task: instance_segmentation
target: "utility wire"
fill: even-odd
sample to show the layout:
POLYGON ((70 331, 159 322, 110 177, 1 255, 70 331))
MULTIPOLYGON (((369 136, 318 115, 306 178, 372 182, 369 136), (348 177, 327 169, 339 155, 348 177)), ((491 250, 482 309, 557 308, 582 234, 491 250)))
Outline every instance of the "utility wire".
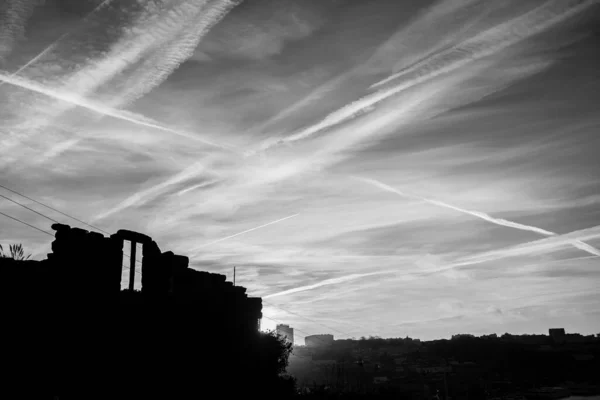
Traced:
MULTIPOLYGON (((328 329, 336 331, 345 335, 350 336, 346 333, 333 328, 327 326, 311 319, 296 313, 292 312, 267 302, 268 305, 281 310, 290 314, 295 315, 322 326, 328 329)), ((6 217, 14 220, 27 226, 37 230, 50 236, 54 238, 54 235, 37 227, 2 212, 0 214, 6 217)), ((58 222, 36 211, 29 208, 18 202, 12 200, 5 196, 1 195, 0 196, 8 200, 40 215, 48 219, 58 223, 58 222)), ((281 321, 278 321, 263 315, 263 319, 264 318, 271 320, 277 323, 281 323, 281 321)), ((294 329, 299 332, 305 334, 307 333, 295 328, 294 329)), ((143 274, 135 268, 135 272, 141 275, 143 274)), ((130 269, 130 267, 123 265, 123 268, 130 269)), ((130 256, 123 253, 124 256, 130 258, 130 256)), ((137 259, 136 262, 141 263, 137 259)), ((5 186, 0 185, 1 188, 5 186)))
MULTIPOLYGON (((17 218, 11 216, 2 212, 0 212, 0 214, 6 217, 16 221, 27 226, 37 230, 48 235, 52 237, 56 237, 53 234, 42 229, 25 222, 17 218)), ((52 219, 31 209, 17 202, 13 201, 13 202, 30 210, 47 218, 52 220, 52 219)), ((139 272, 136 268, 135 272, 141 275, 143 273, 139 272)), ((122 254, 126 257, 130 258, 130 256, 126 254, 122 254)), ((123 265, 124 268, 130 269, 130 267, 123 265)), ((136 260, 136 262, 141 264, 140 260, 136 260)), ((11 200, 1 195, 0 196, 9 200, 11 200)))
POLYGON ((0 214, 4 216, 14 220, 30 227, 48 235, 54 237, 54 235, 44 230, 29 224, 19 219, 13 217, 9 215, 2 212, 0 212, 0 214))
POLYGON ((45 218, 56 223, 60 223, 59 222, 47 216, 28 207, 23 204, 9 198, 5 196, 0 194, 0 198, 1 197, 24 208, 25 208, 45 218))
MULTIPOLYGON (((281 307, 265 301, 265 303, 272 307, 279 309, 289 314, 294 315, 330 330, 335 331, 344 335, 351 337, 349 334, 328 326, 299 314, 292 312, 281 307)), ((46 207, 61 214, 73 219, 86 225, 106 233, 110 234, 103 230, 60 211, 55 209, 29 197, 17 192, 2 185, 0 187, 12 192, 46 207)), ((47 219, 56 223, 60 223, 60 222, 26 206, 25 205, 0 194, 0 197, 12 202, 47 219)), ((3 213, 2 214, 7 217, 13 219, 28 226, 54 237, 54 235, 48 232, 29 224, 3 213)), ((142 276, 142 273, 136 269, 135 272, 142 276)), ((131 257, 123 252, 124 257, 130 258, 131 257)), ((123 265, 123 268, 130 269, 130 267, 123 265)), ((141 264, 140 260, 136 260, 137 263, 141 264)), ((266 317, 264 318, 271 319, 266 317)))
MULTIPOLYGON (((111 234, 107 232, 77 219, 77 218, 70 216, 44 204, 40 202, 30 198, 29 197, 7 188, 1 184, 0 187, 5 188, 5 189, 24 197, 28 199, 44 206, 78 221, 110 235, 111 234)), ((43 217, 47 219, 56 223, 60 223, 60 222, 46 215, 26 206, 23 204, 16 201, 5 196, 0 194, 0 198, 1 197, 18 205, 43 217)), ((142 263, 138 260, 135 261, 140 265, 142 263)), ((124 256, 130 258, 128 255, 124 254, 124 256)), ((43 231, 47 234, 48 232, 43 231)))
POLYGON ((85 222, 77 218, 65 213, 58 210, 41 202, 31 198, 25 195, 0 184, 0 187, 11 192, 30 200, 47 208, 59 213, 60 214, 77 221, 85 225, 107 234, 110 235, 110 233, 102 229, 85 222))

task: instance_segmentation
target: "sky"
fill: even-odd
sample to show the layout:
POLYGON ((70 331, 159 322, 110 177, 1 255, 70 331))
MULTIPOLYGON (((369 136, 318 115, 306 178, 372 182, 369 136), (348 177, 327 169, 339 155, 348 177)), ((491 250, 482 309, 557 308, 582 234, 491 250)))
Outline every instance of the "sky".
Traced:
POLYGON ((0 8, 0 185, 0 244, 21 243, 38 261, 51 252, 51 237, 34 228, 51 233, 51 220, 93 230, 65 214, 111 233, 127 228, 150 235, 162 249, 189 256, 191 268, 224 274, 248 289, 248 295, 263 297, 264 330, 283 322, 294 327, 297 343, 307 334, 332 333, 337 338, 372 336, 435 339, 462 333, 544 333, 555 327, 585 334, 600 333, 600 112, 600 2, 596 0, 409 0, 105 0, 4 0, 0 8))

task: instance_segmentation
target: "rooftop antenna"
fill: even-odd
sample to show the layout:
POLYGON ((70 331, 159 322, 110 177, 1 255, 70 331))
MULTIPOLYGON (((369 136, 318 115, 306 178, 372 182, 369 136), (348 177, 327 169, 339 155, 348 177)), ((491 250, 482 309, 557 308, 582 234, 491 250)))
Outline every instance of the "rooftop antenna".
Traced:
POLYGON ((236 277, 236 266, 234 266, 233 280, 233 284, 235 287, 236 277))

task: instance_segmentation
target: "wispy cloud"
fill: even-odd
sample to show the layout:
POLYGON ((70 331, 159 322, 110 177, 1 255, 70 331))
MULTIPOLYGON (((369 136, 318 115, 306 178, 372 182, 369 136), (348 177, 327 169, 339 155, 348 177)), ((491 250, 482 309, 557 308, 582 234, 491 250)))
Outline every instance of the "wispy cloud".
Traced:
POLYGON ((115 95, 115 106, 121 106, 139 98, 159 85, 185 61, 192 56, 199 43, 212 27, 219 23, 238 2, 231 0, 218 0, 196 10, 194 19, 190 19, 190 14, 193 10, 184 9, 180 12, 176 12, 164 23, 171 27, 175 22, 178 26, 178 33, 172 38, 168 35, 160 36, 160 48, 142 62, 138 70, 127 80, 124 90, 115 95))
POLYGON ((557 250, 561 248, 572 244, 574 240, 584 241, 600 239, 600 225, 594 227, 555 236, 548 238, 508 247, 506 248, 473 255, 466 257, 445 268, 453 268, 459 266, 464 266, 493 261, 510 257, 514 257, 522 255, 528 255, 534 253, 543 253, 557 250))
POLYGON ((111 117, 145 127, 155 129, 166 132, 192 140, 202 142, 208 145, 230 150, 229 146, 220 145, 203 139, 196 135, 161 125, 160 123, 152 121, 150 118, 139 116, 127 111, 123 111, 91 101, 74 93, 71 93, 47 87, 17 76, 12 76, 0 73, 0 81, 13 85, 17 87, 30 90, 34 92, 42 94, 65 103, 84 108, 104 116, 111 117))
MULTIPOLYGON (((42 51, 23 65, 17 70, 11 74, 11 78, 12 77, 19 75, 29 67, 33 65, 55 49, 65 38, 69 36, 72 32, 68 31, 60 36, 60 37, 49 45, 42 51)), ((99 11, 110 4, 114 0, 104 0, 89 13, 84 19, 84 21, 99 11)), ((8 41, 0 39, 0 46, 8 41)), ((14 21, 14 18, 8 17, 8 21, 14 21)), ((7 82, 0 82, 0 86, 1 86, 7 82)))
MULTIPOLYGON (((410 88, 439 76, 456 70, 475 60, 490 56, 537 33, 544 31, 593 5, 596 2, 591 0, 583 3, 578 1, 565 5, 563 1, 553 1, 511 21, 496 26, 468 41, 454 49, 451 58, 445 51, 423 66, 419 65, 416 70, 417 75, 391 88, 380 90, 373 94, 364 97, 330 114, 320 122, 283 139, 278 142, 268 142, 261 148, 265 150, 278 143, 285 142, 292 142, 303 139, 369 111, 379 103, 386 99, 410 88)), ((392 76, 377 84, 382 84, 400 77, 404 72, 392 76)))
MULTIPOLYGON (((557 236, 557 233, 548 231, 538 227, 526 225, 504 219, 495 218, 483 212, 468 210, 451 205, 447 203, 407 193, 406 191, 401 191, 379 181, 372 179, 361 177, 357 177, 355 178, 387 191, 397 194, 401 196, 421 200, 430 204, 454 210, 464 214, 467 214, 498 225, 509 227, 517 229, 530 231, 547 236, 557 236)), ((597 256, 600 256, 600 251, 594 247, 584 243, 580 240, 575 239, 570 241, 574 246, 580 249, 597 256)))
POLYGON ((26 22, 31 16, 38 2, 34 0, 6 0, 0 9, 0 62, 11 53, 17 41, 23 38, 26 22))
MULTIPOLYGON (((9 25, 1 24, 0 48, 11 49, 0 57, 0 173, 6 185, 108 231, 125 228, 147 233, 164 249, 187 255, 195 268, 230 274, 235 264, 239 281, 253 295, 272 297, 293 315, 266 307, 268 317, 311 334, 326 331, 314 321, 353 335, 439 337, 466 330, 540 331, 559 321, 571 330, 598 331, 584 314, 592 311, 593 294, 573 296, 560 306, 561 292, 591 293, 596 258, 581 257, 580 248, 596 256, 599 245, 597 183, 598 72, 590 62, 599 56, 591 38, 598 26, 592 1, 517 1, 441 0, 426 6, 392 1, 372 2, 273 0, 257 2, 157 0, 132 2, 130 7, 75 1, 46 2, 29 11, 20 7, 34 2, 3 2, 0 19, 5 22, 8 3, 17 12, 9 25), (403 193, 390 197, 356 180, 348 176, 371 177, 403 193), (509 311, 528 295, 527 309, 509 311)), ((51 251, 49 242, 41 233, 7 218, 0 225, 0 241, 21 242, 39 258, 51 251)), ((48 230, 46 219, 7 201, 0 203, 1 212, 48 230)), ((51 210, 39 210, 64 223, 76 223, 51 210)))
POLYGON ((591 6, 598 3, 594 0, 586 1, 567 1, 555 0, 549 1, 522 15, 493 27, 446 50, 433 55, 426 60, 372 85, 372 87, 380 86, 407 74, 415 72, 419 75, 413 82, 429 78, 433 75, 444 73, 460 67, 473 60, 488 56, 552 27, 575 15, 584 11, 591 6))

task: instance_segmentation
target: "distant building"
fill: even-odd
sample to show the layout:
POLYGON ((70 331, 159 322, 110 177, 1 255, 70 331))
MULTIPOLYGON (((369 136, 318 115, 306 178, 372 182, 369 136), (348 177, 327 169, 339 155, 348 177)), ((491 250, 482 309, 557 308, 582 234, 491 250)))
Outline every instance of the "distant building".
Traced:
POLYGON ((466 338, 474 338, 475 336, 471 334, 455 334, 457 335, 452 335, 451 340, 454 340, 466 338))
POLYGON ((549 330, 549 335, 554 343, 564 343, 566 340, 565 328, 552 328, 550 329, 549 330))
POLYGON ((308 347, 320 347, 329 346, 333 344, 334 340, 334 336, 330 334, 319 334, 315 335, 305 336, 305 345, 308 347))
POLYGON ((497 339, 498 337, 499 336, 495 333, 491 333, 493 334, 483 335, 482 334, 481 338, 488 339, 497 339))
POLYGON ((276 332, 280 335, 284 337, 288 341, 292 343, 293 345, 294 341, 294 329, 288 325, 284 324, 280 324, 276 325, 276 332))
POLYGON ((572 334, 566 334, 565 337, 565 342, 572 344, 575 343, 584 343, 588 342, 588 339, 584 336, 580 334, 576 333, 572 334))

